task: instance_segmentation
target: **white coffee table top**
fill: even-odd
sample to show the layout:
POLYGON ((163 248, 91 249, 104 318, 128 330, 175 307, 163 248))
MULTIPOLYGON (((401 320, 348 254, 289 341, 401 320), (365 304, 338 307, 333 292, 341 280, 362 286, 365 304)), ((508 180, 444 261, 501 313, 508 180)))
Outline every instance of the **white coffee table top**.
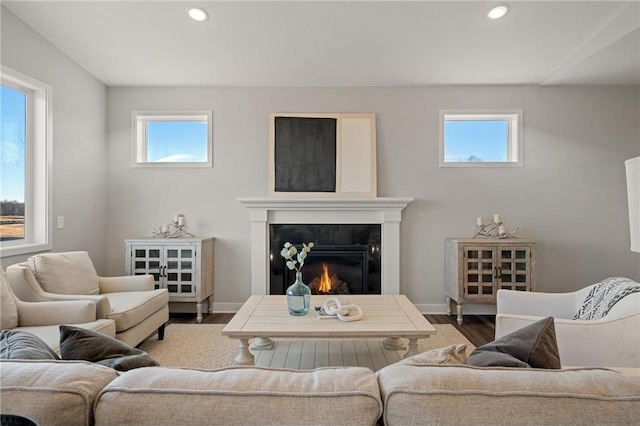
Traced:
POLYGON ((330 296, 311 296, 311 308, 306 316, 293 316, 288 313, 285 296, 275 295, 259 295, 250 297, 223 330, 222 334, 234 339, 248 339, 256 337, 342 337, 346 338, 363 337, 385 337, 394 336, 415 339, 429 337, 437 332, 405 295, 356 295, 336 296, 343 303, 350 303, 358 305, 363 309, 363 318, 357 321, 343 322, 336 318, 326 319, 318 319, 312 307, 320 304, 330 296))

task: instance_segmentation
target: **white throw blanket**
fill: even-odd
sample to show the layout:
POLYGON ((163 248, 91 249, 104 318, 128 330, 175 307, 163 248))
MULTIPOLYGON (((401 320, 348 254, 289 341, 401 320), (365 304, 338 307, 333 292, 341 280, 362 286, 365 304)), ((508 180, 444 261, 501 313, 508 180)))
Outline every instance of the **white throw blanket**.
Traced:
POLYGON ((604 280, 594 286, 585 299, 581 307, 574 317, 574 319, 587 320, 595 320, 603 318, 616 303, 629 294, 640 292, 640 283, 634 281, 628 278, 620 277, 612 277, 604 280))

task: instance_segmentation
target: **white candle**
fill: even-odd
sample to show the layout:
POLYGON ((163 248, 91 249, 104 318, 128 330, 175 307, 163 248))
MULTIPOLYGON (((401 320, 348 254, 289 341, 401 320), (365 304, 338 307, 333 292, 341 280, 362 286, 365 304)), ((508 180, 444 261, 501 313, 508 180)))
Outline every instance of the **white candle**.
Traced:
POLYGON ((185 216, 181 215, 179 216, 178 217, 178 225, 183 226, 184 226, 186 221, 185 216))
POLYGON ((483 220, 483 218, 481 217, 477 217, 477 226, 482 226, 484 225, 483 220))
POLYGON ((498 227, 498 231, 500 235, 506 234, 506 225, 501 225, 498 227))
POLYGON ((494 213, 493 218, 494 223, 498 224, 501 223, 501 218, 500 214, 495 214, 494 213))
POLYGON ((177 223, 179 218, 179 214, 175 214, 174 217, 174 221, 172 222, 177 223))
POLYGON ((169 232, 169 225, 167 224, 163 224, 162 227, 162 232, 165 233, 169 232))

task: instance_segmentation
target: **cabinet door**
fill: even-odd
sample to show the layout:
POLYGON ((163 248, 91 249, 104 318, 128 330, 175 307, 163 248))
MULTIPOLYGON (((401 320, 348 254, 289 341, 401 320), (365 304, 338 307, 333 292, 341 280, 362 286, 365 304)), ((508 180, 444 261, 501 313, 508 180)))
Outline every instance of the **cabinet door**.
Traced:
POLYGON ((502 247, 498 248, 499 275, 498 280, 498 288, 503 289, 523 291, 531 291, 531 252, 530 247, 522 246, 524 247, 502 247))
POLYGON ((165 261, 166 265, 165 278, 166 287, 172 300, 181 298, 190 299, 195 297, 196 289, 196 273, 195 269, 196 257, 196 251, 194 246, 168 246, 165 251, 165 261))
POLYGON ((137 246, 133 245, 131 249, 131 269, 130 274, 135 275, 140 275, 151 274, 154 278, 154 287, 157 289, 162 287, 161 278, 161 274, 163 263, 163 254, 164 248, 161 246, 137 246))
POLYGON ((463 285, 465 291, 464 298, 470 301, 477 299, 491 299, 495 298, 496 287, 495 286, 496 264, 496 257, 497 253, 495 249, 490 247, 476 246, 464 246, 464 252, 463 285))

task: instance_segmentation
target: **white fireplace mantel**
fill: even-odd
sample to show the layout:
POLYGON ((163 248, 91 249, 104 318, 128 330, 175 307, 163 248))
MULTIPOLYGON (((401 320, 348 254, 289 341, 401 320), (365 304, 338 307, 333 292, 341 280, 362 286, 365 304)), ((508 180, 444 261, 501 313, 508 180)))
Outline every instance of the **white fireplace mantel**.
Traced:
POLYGON ((400 230, 401 212, 414 198, 379 197, 381 198, 316 198, 284 199, 272 198, 237 198, 248 209, 251 229, 251 295, 269 294, 269 224, 381 224, 382 242, 382 294, 399 294, 400 272, 400 230))

